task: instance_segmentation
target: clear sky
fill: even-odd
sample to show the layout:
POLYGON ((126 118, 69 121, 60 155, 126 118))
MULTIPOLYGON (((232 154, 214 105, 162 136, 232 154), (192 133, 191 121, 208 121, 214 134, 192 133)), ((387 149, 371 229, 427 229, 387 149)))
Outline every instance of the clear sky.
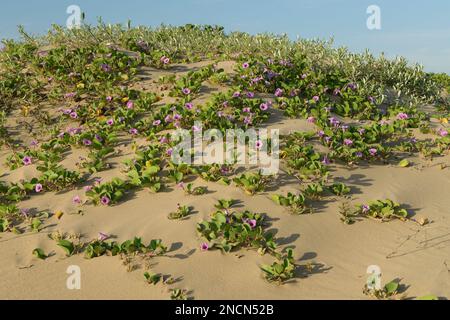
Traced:
POLYGON ((336 45, 345 45, 353 51, 359 52, 367 48, 376 54, 383 52, 389 56, 403 55, 411 61, 422 63, 427 71, 450 73, 450 0, 277 0, 68 0, 10 0, 0 3, 0 38, 17 38, 17 25, 22 24, 27 31, 36 34, 44 32, 54 23, 64 25, 68 16, 66 10, 69 5, 78 5, 86 14, 87 21, 94 24, 98 16, 108 23, 125 23, 130 18, 133 25, 143 25, 156 26, 162 23, 176 25, 188 23, 201 24, 216 24, 224 26, 227 31, 245 31, 253 34, 262 32, 285 33, 294 39, 298 35, 304 38, 316 38, 327 39, 334 37, 336 45), (369 30, 366 25, 366 21, 369 16, 365 11, 369 5, 378 5, 381 10, 381 30, 369 30))

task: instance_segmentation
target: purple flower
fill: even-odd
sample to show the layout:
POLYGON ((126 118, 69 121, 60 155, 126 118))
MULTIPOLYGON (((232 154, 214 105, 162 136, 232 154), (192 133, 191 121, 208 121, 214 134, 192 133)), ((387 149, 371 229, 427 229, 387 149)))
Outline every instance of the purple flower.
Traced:
POLYGON ((94 137, 97 141, 102 142, 103 140, 103 139, 100 135, 96 134, 95 133, 94 137))
POLYGON ((266 103, 262 103, 260 106, 260 110, 265 111, 269 109, 269 105, 266 103))
POLYGON ((72 98, 77 94, 74 92, 69 92, 71 93, 66 93, 64 96, 64 98, 68 99, 66 98, 72 98))
POLYGON ((257 140, 255 144, 255 148, 258 150, 260 150, 262 148, 263 144, 264 143, 260 140, 257 140))
POLYGON ((246 113, 250 113, 251 111, 252 110, 248 107, 244 107, 246 108, 243 108, 243 112, 246 113))
POLYGON ((30 146, 34 147, 38 145, 38 141, 36 140, 32 140, 30 144, 30 146))
POLYGON ((312 98, 314 102, 318 102, 320 98, 318 97, 320 96, 313 96, 313 98, 312 98))
POLYGON ((134 102, 130 100, 131 101, 128 101, 126 105, 128 109, 133 109, 134 107, 134 102))
POLYGON ((39 183, 35 185, 35 192, 39 193, 40 192, 44 189, 43 188, 42 184, 39 183))
POLYGON ((209 249, 209 245, 207 243, 203 243, 200 245, 200 249, 203 251, 207 251, 209 249))
POLYGON ((371 208, 367 205, 363 205, 361 206, 362 212, 363 213, 367 213, 370 209, 371 208))
POLYGON ((331 164, 330 163, 330 161, 327 156, 327 155, 325 155, 322 161, 322 164, 327 165, 331 164))
POLYGON ((161 120, 154 120, 153 122, 153 126, 159 126, 161 124, 161 120))
POLYGON ((167 115, 164 120, 166 123, 171 123, 173 120, 171 115, 167 115))
POLYGON ((245 69, 249 68, 249 63, 246 62, 242 64, 242 68, 245 69))
POLYGON ((322 138, 325 134, 326 133, 322 130, 319 130, 317 133, 317 135, 320 137, 318 138, 322 138))
POLYGON ((307 118, 307 122, 310 123, 314 123, 316 119, 312 116, 311 116, 307 118))
POLYGON ((365 129, 363 128, 359 128, 361 129, 358 129, 359 134, 362 135, 365 133, 365 129))
POLYGON ((110 201, 110 199, 106 196, 102 196, 100 200, 101 204, 104 205, 109 205, 110 201))
POLYGON ((24 160, 22 161, 25 166, 31 165, 32 163, 32 158, 28 156, 26 156, 22 159, 24 160))
POLYGON ((167 149, 166 154, 169 156, 171 156, 173 152, 173 150, 174 149, 171 148, 167 149))
POLYGON ((240 97, 240 92, 237 91, 233 93, 232 97, 235 98, 240 97))
POLYGON ((111 67, 107 64, 103 64, 102 63, 101 68, 104 72, 109 72, 111 71, 111 67))
POLYGON ((109 103, 110 102, 113 100, 113 97, 111 96, 107 96, 106 99, 109 103))
POLYGON ((99 232, 98 236, 98 240, 100 241, 104 241, 108 239, 109 239, 109 235, 105 233, 101 232, 99 232))
POLYGON ((77 195, 72 198, 72 203, 75 204, 81 204, 81 198, 77 195))
POLYGON ((358 158, 362 158, 363 157, 363 153, 359 151, 357 153, 356 151, 356 155, 358 158))
POLYGON ((351 146, 353 143, 353 141, 349 139, 344 139, 344 145, 349 146, 351 146))
POLYGON ((398 120, 405 120, 409 118, 408 114, 402 112, 398 114, 397 117, 398 120))
POLYGON ((254 97, 254 93, 252 92, 247 92, 246 94, 248 98, 253 98, 254 97))
POLYGON ((373 156, 375 156, 377 153, 377 149, 373 148, 371 148, 368 150, 370 155, 373 156))
POLYGON ((159 141, 161 144, 168 143, 168 140, 166 136, 162 136, 164 137, 161 137, 159 141))
POLYGON ((247 116, 245 117, 244 118, 244 122, 243 120, 244 124, 245 124, 247 125, 252 123, 252 119, 251 116, 247 116))
POLYGON ((112 119, 108 119, 106 123, 110 126, 112 126, 114 124, 114 120, 112 119))
POLYGON ((129 134, 136 135, 138 134, 138 130, 135 128, 131 128, 129 132, 131 133, 129 134))
POLYGON ((191 91, 189 88, 183 88, 182 91, 183 94, 188 95, 192 92, 191 91))
POLYGON ((329 117, 330 124, 336 127, 340 124, 340 121, 335 118, 336 117, 331 117, 330 119, 329 117))
POLYGON ((74 111, 70 113, 70 117, 73 119, 79 118, 78 117, 78 116, 77 112, 74 111))
POLYGON ((337 88, 335 90, 334 88, 333 95, 335 96, 339 95, 341 92, 341 90, 337 88))
POLYGON ((252 229, 256 227, 257 223, 258 222, 254 219, 248 219, 246 222, 249 224, 252 229))
POLYGON ((284 92, 282 89, 278 88, 277 88, 274 94, 275 94, 276 97, 282 97, 284 92))
POLYGON ((83 139, 83 144, 87 146, 88 146, 92 145, 92 141, 88 139, 83 139))
POLYGON ((177 121, 181 119, 183 117, 179 114, 175 114, 173 117, 173 119, 177 121))
POLYGON ((192 110, 193 108, 193 104, 191 103, 187 103, 186 102, 185 107, 187 110, 192 110))

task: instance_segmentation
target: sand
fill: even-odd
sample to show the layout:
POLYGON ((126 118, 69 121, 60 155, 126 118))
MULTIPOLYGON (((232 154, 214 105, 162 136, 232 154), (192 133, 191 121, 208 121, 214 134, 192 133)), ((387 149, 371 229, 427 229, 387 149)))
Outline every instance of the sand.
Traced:
MULTIPOLYGON (((380 265, 383 284, 399 277, 409 298, 430 294, 450 298, 450 199, 448 191, 450 186, 450 156, 429 161, 416 157, 409 158, 413 166, 403 168, 393 165, 366 165, 354 168, 333 164, 331 168, 332 177, 352 187, 351 203, 388 198, 405 205, 413 218, 426 217, 432 222, 423 227, 411 221, 382 223, 371 220, 361 220, 352 225, 345 225, 339 220, 338 208, 343 198, 329 197, 324 201, 316 202, 315 214, 295 216, 269 199, 272 194, 299 190, 301 186, 298 181, 281 172, 274 187, 261 194, 249 196, 233 184, 226 186, 197 179, 195 185, 208 187, 208 194, 200 196, 186 196, 183 191, 173 185, 157 194, 142 190, 134 193, 117 206, 109 207, 86 205, 79 207, 72 205, 72 196, 79 195, 85 200, 83 186, 67 192, 42 194, 20 203, 20 208, 35 208, 52 212, 61 210, 65 213, 61 220, 52 217, 46 221, 42 232, 29 232, 19 235, 8 233, 0 233, 0 299, 170 299, 169 288, 185 288, 191 298, 200 299, 367 299, 362 290, 367 278, 366 270, 369 265, 380 265), (270 230, 275 231, 278 244, 283 248, 292 247, 299 266, 295 279, 282 285, 270 284, 263 279, 259 265, 274 261, 270 255, 261 256, 254 251, 241 250, 235 253, 223 254, 219 251, 200 251, 201 241, 196 234, 196 224, 203 219, 207 219, 219 198, 240 199, 239 207, 267 214, 270 218, 270 230), (65 257, 64 253, 47 235, 55 231, 80 234, 85 242, 96 238, 99 232, 110 234, 120 241, 139 236, 146 242, 160 238, 170 249, 165 256, 152 258, 152 271, 173 277, 176 283, 151 285, 146 283, 143 274, 145 266, 136 261, 135 270, 129 271, 119 257, 102 257, 89 260, 80 255, 65 257), (67 268, 75 264, 81 268, 81 290, 70 290, 66 288, 67 268), (175 209, 177 203, 192 206, 195 210, 187 219, 180 221, 169 220, 166 215, 175 209), (32 256, 32 250, 38 247, 52 255, 44 261, 32 256)), ((154 80, 163 74, 182 73, 207 65, 209 61, 188 65, 179 65, 170 70, 161 71, 148 68, 141 70, 142 81, 136 86, 143 90, 158 90, 154 80)), ((300 119, 288 119, 274 109, 268 127, 281 129, 281 133, 314 130, 314 125, 300 119)), ((125 141, 117 149, 119 153, 108 160, 112 168, 94 175, 106 181, 116 176, 123 176, 120 163, 134 155, 125 141)), ((37 175, 35 165, 12 170, 3 167, 1 180, 16 181, 37 175)), ((206 84, 196 103, 205 103, 212 93, 227 89, 222 86, 206 84)), ((79 156, 84 154, 79 150, 72 150, 62 162, 65 167, 74 169, 79 156)), ((220 62, 227 72, 232 72, 232 62, 220 62)), ((3 165, 8 152, 2 149, 0 160, 3 165)), ((22 140, 27 142, 31 138, 23 133, 22 140)), ((161 103, 170 102, 170 98, 165 98, 161 103)))

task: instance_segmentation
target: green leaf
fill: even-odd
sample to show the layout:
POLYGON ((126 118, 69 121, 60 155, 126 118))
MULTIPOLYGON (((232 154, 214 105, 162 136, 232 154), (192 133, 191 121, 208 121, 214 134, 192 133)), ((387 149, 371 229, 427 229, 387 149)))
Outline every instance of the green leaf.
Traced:
POLYGON ((398 290, 399 284, 397 281, 392 281, 388 283, 384 286, 385 291, 389 294, 393 294, 398 290))
POLYGON ((425 295, 427 296, 422 296, 417 298, 417 300, 439 300, 439 298, 437 296, 433 295, 425 295))
POLYGON ((35 248, 32 252, 33 255, 40 259, 44 260, 48 257, 44 252, 43 250, 39 248, 35 248))
POLYGON ((67 240, 61 240, 56 244, 59 246, 65 251, 67 256, 71 256, 74 252, 74 247, 73 243, 67 240))

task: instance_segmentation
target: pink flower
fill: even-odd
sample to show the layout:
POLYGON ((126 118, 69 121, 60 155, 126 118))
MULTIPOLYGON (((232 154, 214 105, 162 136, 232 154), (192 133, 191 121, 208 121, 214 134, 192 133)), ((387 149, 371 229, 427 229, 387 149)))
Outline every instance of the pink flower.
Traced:
POLYGON ((330 161, 326 155, 325 155, 322 161, 322 164, 327 165, 331 164, 330 163, 330 161))
POLYGON ((402 112, 398 114, 397 117, 398 120, 405 120, 409 118, 408 114, 402 112))
POLYGON ((262 148, 263 144, 264 143, 260 140, 257 140, 255 144, 256 149, 259 150, 262 148))
POLYGON ((133 109, 134 107, 134 102, 130 100, 131 101, 128 101, 126 106, 127 106, 128 109, 133 109))
POLYGON ((370 209, 370 207, 366 205, 362 205, 361 210, 362 208, 362 213, 367 213, 370 209))
POLYGON ((108 234, 101 232, 99 232, 98 236, 98 240, 100 241, 104 241, 108 239, 109 239, 110 236, 108 234))
POLYGON ((87 146, 88 146, 92 145, 92 141, 88 139, 83 139, 83 144, 87 146))
POLYGON ((437 133, 442 137, 446 137, 448 135, 448 131, 441 128, 440 128, 437 133))
POLYGON ((70 117, 73 119, 79 118, 78 117, 77 112, 74 111, 70 113, 70 117))
POLYGON ((313 99, 313 101, 318 102, 320 98, 318 97, 320 96, 315 96, 311 99, 313 99))
POLYGON ((187 103, 186 102, 185 107, 187 110, 192 110, 193 108, 193 104, 191 103, 187 103))
POLYGON ((110 126, 112 126, 114 124, 114 120, 113 119, 109 119, 109 121, 108 119, 106 123, 110 126))
POLYGON ((315 122, 315 118, 312 116, 311 116, 307 118, 307 122, 310 123, 314 123, 315 122))
POLYGON ((233 93, 232 97, 235 98, 240 97, 240 92, 237 91, 233 93))
POLYGON ((84 189, 86 192, 89 191, 93 190, 92 189, 92 186, 85 186, 84 189))
POLYGON ((192 92, 191 91, 189 88, 183 88, 182 90, 183 94, 188 95, 192 92))
POLYGON ((129 134, 136 135, 138 134, 138 130, 136 128, 132 128, 132 130, 131 128, 129 132, 131 133, 129 134))
POLYGON ((242 68, 245 69, 249 68, 249 63, 246 62, 242 64, 242 68))
POLYGON ((203 251, 207 251, 209 248, 209 247, 208 243, 203 243, 200 245, 200 249, 203 251))
POLYGON ((110 199, 106 196, 102 196, 104 197, 101 197, 100 201, 102 205, 109 205, 110 201, 110 199))
POLYGON ((192 128, 193 131, 195 132, 199 132, 201 129, 197 126, 194 125, 192 128))
POLYGON ((373 148, 371 148, 368 150, 371 156, 375 156, 377 153, 377 149, 373 148))
POLYGON ((110 102, 113 100, 113 97, 111 96, 107 96, 106 99, 109 103, 110 102))
POLYGON ((161 124, 161 120, 154 120, 153 122, 153 126, 159 126, 161 124))
POLYGON ((75 196, 74 196, 72 200, 73 204, 81 204, 81 198, 77 195, 75 196))
POLYGON ((252 110, 248 107, 244 107, 246 108, 243 108, 243 112, 246 113, 250 113, 251 111, 252 110))
POLYGON ((26 167, 27 166, 32 164, 32 158, 28 156, 25 156, 23 159, 23 163, 26 167))
POLYGON ((39 193, 40 192, 44 189, 43 188, 42 184, 39 183, 35 185, 35 192, 39 193))
POLYGON ((282 89, 278 88, 277 88, 274 94, 275 94, 276 97, 279 97, 283 96, 284 91, 282 89))
POLYGON ((167 155, 170 156, 172 155, 173 151, 172 147, 171 149, 170 147, 166 152, 167 155))

